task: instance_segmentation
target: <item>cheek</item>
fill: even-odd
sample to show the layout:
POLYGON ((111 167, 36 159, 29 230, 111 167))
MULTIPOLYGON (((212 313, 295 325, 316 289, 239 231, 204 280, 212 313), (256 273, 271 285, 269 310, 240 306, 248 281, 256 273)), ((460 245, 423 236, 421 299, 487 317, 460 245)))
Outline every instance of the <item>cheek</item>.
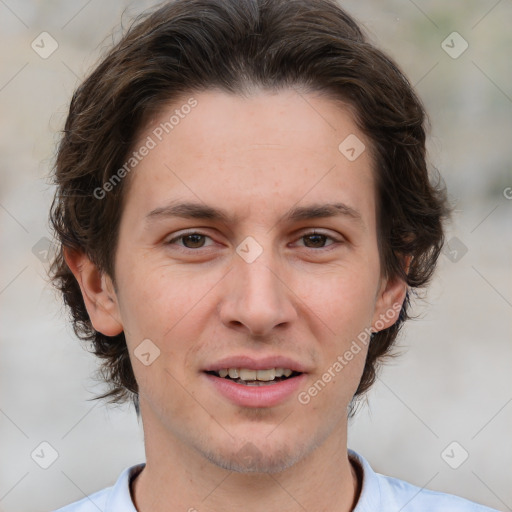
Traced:
POLYGON ((163 352, 176 356, 185 345, 182 343, 176 343, 176 340, 186 341, 197 338, 204 326, 204 318, 212 314, 209 291, 214 289, 222 275, 211 274, 203 272, 200 274, 181 271, 170 265, 148 267, 137 266, 137 272, 124 273, 122 287, 122 298, 120 302, 121 316, 128 340, 132 345, 145 338, 149 338, 155 341, 163 352))
POLYGON ((317 315, 320 320, 319 324, 324 334, 318 333, 317 337, 321 344, 322 362, 314 381, 314 389, 310 389, 312 394, 322 394, 322 398, 314 402, 327 406, 330 400, 343 409, 351 399, 357 388, 364 368, 370 337, 369 330, 373 316, 375 301, 375 283, 370 279, 364 279, 362 271, 354 273, 333 276, 321 285, 309 287, 306 303, 317 315))
POLYGON ((320 373, 316 374, 298 396, 299 403, 305 405, 305 410, 308 417, 308 421, 312 421, 311 413, 316 411, 319 423, 325 426, 346 419, 347 408, 353 398, 358 386, 363 372, 366 355, 366 347, 360 347, 358 353, 354 353, 350 348, 344 347, 348 350, 342 350, 329 358, 326 365, 321 369, 320 373))
POLYGON ((166 307, 173 298, 172 296, 175 292, 171 287, 165 286, 165 280, 161 279, 156 279, 152 276, 132 275, 123 281, 123 294, 120 302, 120 306, 123 323, 128 336, 133 335, 151 337, 150 334, 156 336, 158 331, 157 327, 161 324, 162 319, 165 318, 165 312, 171 315, 171 308, 166 307))
POLYGON ((198 345, 192 341, 200 339, 201 330, 205 327, 201 317, 208 307, 207 292, 219 280, 205 273, 184 272, 176 266, 142 257, 136 257, 133 251, 134 256, 126 257, 119 266, 119 301, 121 316, 136 378, 142 393, 148 394, 147 400, 152 401, 161 392, 165 393, 164 389, 172 389, 175 396, 173 410, 182 410, 181 414, 185 414, 190 397, 182 389, 179 383, 185 383, 191 376, 188 366, 187 353, 191 347, 198 345), (157 348, 158 357, 147 367, 137 359, 137 350, 144 339, 149 339, 157 348), (160 391, 159 386, 166 383, 160 391))
POLYGON ((367 326, 370 326, 375 306, 375 293, 377 285, 373 279, 368 279, 368 270, 361 269, 348 272, 333 273, 325 276, 321 279, 309 280, 303 294, 304 303, 311 309, 324 324, 329 331, 337 337, 342 336, 346 341, 346 336, 355 336, 367 326))

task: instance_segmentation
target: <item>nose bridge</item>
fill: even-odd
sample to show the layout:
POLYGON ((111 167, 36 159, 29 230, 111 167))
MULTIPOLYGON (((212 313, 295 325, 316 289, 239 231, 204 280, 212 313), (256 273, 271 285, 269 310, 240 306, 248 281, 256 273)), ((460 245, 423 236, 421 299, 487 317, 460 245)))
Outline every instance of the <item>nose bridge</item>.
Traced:
POLYGON ((247 237, 237 246, 233 261, 233 269, 230 273, 231 285, 231 293, 224 303, 223 310, 223 321, 229 323, 243 324, 253 334, 264 335, 280 324, 291 321, 295 315, 295 310, 289 296, 289 291, 279 276, 280 263, 277 256, 270 245, 258 242, 254 237, 247 237))
POLYGON ((279 296, 283 291, 279 288, 282 286, 276 276, 276 271, 270 270, 278 267, 275 254, 269 242, 264 248, 254 237, 247 237, 237 248, 236 268, 235 271, 239 277, 240 281, 237 287, 241 300, 248 301, 254 309, 254 302, 262 307, 277 307, 280 300, 279 296))
POLYGON ((273 269, 277 268, 275 257, 270 249, 268 249, 253 261, 249 262, 242 258, 238 263, 237 269, 240 276, 240 289, 244 292, 242 296, 250 299, 262 294, 269 305, 273 301, 279 301, 279 296, 283 291, 279 289, 280 285, 279 280, 276 276, 277 272, 273 269))

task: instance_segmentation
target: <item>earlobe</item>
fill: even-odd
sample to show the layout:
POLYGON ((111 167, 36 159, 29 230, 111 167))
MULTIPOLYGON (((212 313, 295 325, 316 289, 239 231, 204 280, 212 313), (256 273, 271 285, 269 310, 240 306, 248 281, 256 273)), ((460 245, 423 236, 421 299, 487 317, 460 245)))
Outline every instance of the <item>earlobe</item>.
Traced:
POLYGON ((67 264, 79 284, 88 314, 94 329, 107 336, 115 336, 119 334, 124 330, 120 319, 119 308, 117 299, 112 282, 109 276, 100 271, 94 263, 82 252, 66 248, 64 250, 64 257, 67 264))

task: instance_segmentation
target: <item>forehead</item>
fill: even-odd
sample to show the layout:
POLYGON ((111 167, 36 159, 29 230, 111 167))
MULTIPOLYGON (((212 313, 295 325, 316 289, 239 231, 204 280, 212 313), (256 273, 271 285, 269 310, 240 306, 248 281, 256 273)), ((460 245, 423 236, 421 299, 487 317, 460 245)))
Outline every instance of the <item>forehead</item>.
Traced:
POLYGON ((178 200, 211 203, 216 197, 218 208, 236 210, 232 218, 242 219, 243 215, 259 210, 261 216, 270 211, 278 212, 278 205, 285 204, 288 209, 303 203, 342 203, 366 217, 374 211, 374 193, 373 164, 368 150, 368 142, 358 129, 348 109, 330 99, 317 95, 299 93, 293 90, 274 92, 261 91, 247 97, 212 90, 184 96, 161 109, 144 127, 134 147, 136 151, 145 145, 151 148, 132 171, 126 204, 134 205, 142 215, 178 200), (346 158, 354 153, 346 153, 347 139, 359 154, 355 159, 346 158))

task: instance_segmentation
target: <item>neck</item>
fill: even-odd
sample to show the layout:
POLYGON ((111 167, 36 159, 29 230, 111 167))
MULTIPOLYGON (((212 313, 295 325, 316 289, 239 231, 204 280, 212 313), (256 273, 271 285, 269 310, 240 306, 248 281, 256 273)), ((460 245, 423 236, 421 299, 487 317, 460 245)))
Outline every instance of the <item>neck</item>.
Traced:
POLYGON ((360 490, 359 476, 348 458, 346 442, 346 422, 337 429, 320 445, 308 455, 289 468, 279 473, 237 473, 222 468, 208 461, 204 456, 177 439, 159 423, 144 421, 146 457, 146 466, 132 484, 132 498, 138 512, 167 512, 171 510, 181 510, 207 512, 232 512, 243 510, 247 512, 287 510, 287 512, 302 512, 306 510, 337 512, 350 512, 355 507, 360 490))

